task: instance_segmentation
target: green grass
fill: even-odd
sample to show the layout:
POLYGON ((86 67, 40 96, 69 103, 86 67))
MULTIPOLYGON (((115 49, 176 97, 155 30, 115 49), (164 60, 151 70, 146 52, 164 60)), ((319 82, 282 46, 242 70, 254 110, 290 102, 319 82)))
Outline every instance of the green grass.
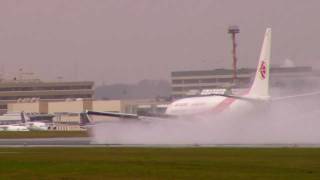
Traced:
POLYGON ((23 138, 48 138, 67 137, 87 137, 89 136, 87 131, 28 131, 24 132, 14 131, 0 131, 0 139, 4 139, 23 138))
POLYGON ((280 148, 269 149, 237 148, 159 148, 0 148, 0 179, 65 179, 69 180, 78 179, 184 179, 320 179, 320 149, 280 148))

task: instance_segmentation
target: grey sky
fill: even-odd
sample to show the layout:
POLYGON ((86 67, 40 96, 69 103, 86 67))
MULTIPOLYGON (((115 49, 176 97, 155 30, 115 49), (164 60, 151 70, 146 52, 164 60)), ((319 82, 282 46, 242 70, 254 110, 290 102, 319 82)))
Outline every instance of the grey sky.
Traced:
POLYGON ((1 70, 11 74, 21 68, 27 71, 32 71, 46 79, 54 79, 58 76, 63 76, 69 80, 94 80, 99 83, 134 82, 143 79, 168 79, 172 70, 207 69, 222 67, 231 67, 231 44, 230 37, 226 32, 229 25, 238 24, 242 30, 239 39, 239 66, 243 67, 247 66, 255 67, 257 60, 265 27, 273 27, 273 56, 272 63, 280 64, 287 58, 291 58, 297 65, 312 65, 319 67, 320 54, 319 49, 320 36, 315 33, 320 32, 319 13, 320 1, 316 0, 183 0, 0 0, 0 64, 1 70))

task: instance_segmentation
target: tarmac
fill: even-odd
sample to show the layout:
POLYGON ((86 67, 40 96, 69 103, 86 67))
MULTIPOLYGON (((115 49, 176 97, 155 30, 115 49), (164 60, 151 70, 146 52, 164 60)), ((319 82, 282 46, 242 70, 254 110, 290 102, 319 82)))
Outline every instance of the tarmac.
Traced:
POLYGON ((86 146, 90 145, 91 140, 89 139, 91 138, 24 138, 20 139, 0 139, 0 147, 16 147, 14 146, 26 147, 30 146, 31 147, 52 146, 86 146))
POLYGON ((197 148, 203 147, 203 148, 207 147, 226 148, 320 148, 320 144, 98 144, 92 141, 91 138, 31 138, 27 139, 0 139, 0 148, 13 147, 134 147, 157 148, 197 148))

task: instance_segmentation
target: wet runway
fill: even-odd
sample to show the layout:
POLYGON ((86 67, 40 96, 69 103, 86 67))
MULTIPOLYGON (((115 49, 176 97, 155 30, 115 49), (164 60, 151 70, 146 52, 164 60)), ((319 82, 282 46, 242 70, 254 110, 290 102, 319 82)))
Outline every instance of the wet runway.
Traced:
POLYGON ((40 146, 67 146, 85 146, 90 145, 91 140, 89 139, 91 138, 32 138, 28 139, 0 139, 0 147, 5 147, 24 146, 40 146))
POLYGON ((185 148, 208 147, 241 148, 291 148, 298 148, 302 147, 315 148, 320 148, 320 144, 99 144, 92 142, 90 138, 34 138, 30 139, 0 139, 0 147, 40 147, 144 147, 149 148, 147 147, 154 148, 185 148))

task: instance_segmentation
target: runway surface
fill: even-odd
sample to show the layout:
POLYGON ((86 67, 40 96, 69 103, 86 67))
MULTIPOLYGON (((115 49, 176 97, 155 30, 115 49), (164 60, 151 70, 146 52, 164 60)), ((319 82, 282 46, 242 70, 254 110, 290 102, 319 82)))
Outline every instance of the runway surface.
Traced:
POLYGON ((24 146, 85 146, 90 145, 91 140, 89 139, 91 138, 31 138, 27 139, 0 139, 0 147, 5 147, 24 146))
POLYGON ((180 148, 211 147, 224 147, 229 148, 227 147, 242 148, 277 148, 290 147, 295 148, 303 147, 316 148, 320 148, 320 144, 99 144, 92 142, 90 138, 35 138, 29 139, 0 139, 0 147, 40 147, 149 147, 162 148, 160 147, 169 148, 180 148))

